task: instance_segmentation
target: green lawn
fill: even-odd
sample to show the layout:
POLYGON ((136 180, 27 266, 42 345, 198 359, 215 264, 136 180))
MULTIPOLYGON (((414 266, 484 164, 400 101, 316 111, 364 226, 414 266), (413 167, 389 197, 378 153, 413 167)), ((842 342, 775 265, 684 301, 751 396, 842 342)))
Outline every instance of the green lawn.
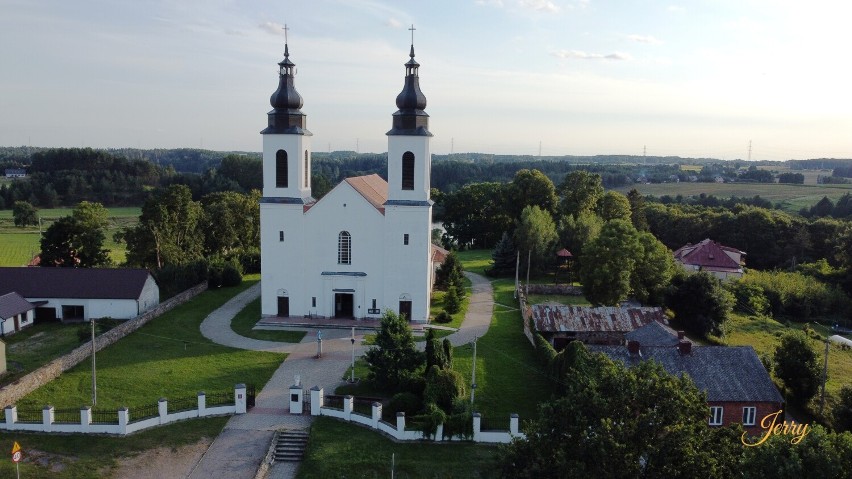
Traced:
MULTIPOLYGON (((198 328, 205 317, 232 297, 258 281, 256 274, 238 287, 213 290, 204 293, 158 318, 97 354, 98 409, 154 404, 159 397, 176 398, 192 397, 199 391, 214 392, 231 390, 236 383, 254 384, 262 388, 286 356, 278 353, 238 350, 213 343, 202 336, 198 328)), ((58 408, 78 406, 91 403, 91 371, 89 362, 85 361, 24 398, 18 405, 22 408, 40 407, 50 403, 58 408)))
POLYGON ((256 330, 252 329, 259 320, 261 316, 261 312, 260 297, 250 303, 234 317, 231 323, 231 327, 233 331, 242 336, 260 340, 294 343, 298 343, 302 340, 306 333, 305 331, 277 330, 256 330))
MULTIPOLYGON (((461 304, 459 311, 451 315, 452 319, 449 323, 438 323, 433 320, 444 308, 444 300, 446 292, 437 290, 433 290, 430 308, 430 323, 438 326, 447 327, 458 329, 462 323, 469 307, 472 283, 466 276, 463 280, 467 293, 461 304)), ((441 338, 453 333, 454 331, 435 329, 435 338, 441 338)), ((417 336, 414 341, 425 341, 425 336, 417 336)))
MULTIPOLYGON (((10 432, 0 432, 0 449, 10 452, 14 441, 18 442, 22 448, 23 460, 20 465, 20 478, 65 479, 82 479, 108 477, 120 457, 132 456, 153 448, 164 447, 176 448, 184 445, 193 444, 204 438, 214 438, 220 433, 229 417, 215 417, 213 418, 193 419, 146 430, 126 437, 10 432)), ((16 477, 15 467, 11 460, 0 461, 0 477, 16 477)))
POLYGON ((35 254, 36 255, 40 250, 40 236, 37 229, 29 228, 18 232, 0 231, 0 266, 26 266, 35 254))
POLYGON ((498 449, 492 446, 463 443, 432 444, 418 443, 397 443, 376 432, 331 418, 318 417, 313 424, 306 455, 297 475, 299 479, 357 477, 390 477, 392 458, 395 462, 394 477, 402 479, 429 478, 486 478, 496 476, 495 463, 498 449))
POLYGON ((590 302, 583 296, 561 295, 552 295, 530 294, 527 298, 529 304, 539 304, 549 302, 553 302, 566 305, 581 306, 592 306, 590 302))
POLYGON ((9 372, 0 378, 0 384, 7 384, 36 369, 56 358, 69 352, 81 344, 78 338, 77 332, 78 326, 58 323, 46 323, 34 325, 12 335, 5 337, 6 347, 6 355, 9 372), (22 369, 17 369, 18 364, 22 369))

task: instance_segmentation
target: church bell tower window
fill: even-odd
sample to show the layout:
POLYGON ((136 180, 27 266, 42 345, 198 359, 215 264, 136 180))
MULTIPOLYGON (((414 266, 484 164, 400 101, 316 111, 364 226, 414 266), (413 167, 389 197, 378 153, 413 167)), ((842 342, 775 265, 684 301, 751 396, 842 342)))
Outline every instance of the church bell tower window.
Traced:
POLYGON ((351 235, 347 231, 343 231, 339 233, 338 242, 338 264, 344 264, 348 265, 351 264, 351 235))
POLYGON ((415 159, 414 154, 410 151, 406 151, 402 157, 402 169, 401 188, 404 190, 414 190, 414 177, 415 159))
POLYGON ((288 188, 288 163, 287 152, 282 149, 277 151, 276 156, 276 188, 288 188))

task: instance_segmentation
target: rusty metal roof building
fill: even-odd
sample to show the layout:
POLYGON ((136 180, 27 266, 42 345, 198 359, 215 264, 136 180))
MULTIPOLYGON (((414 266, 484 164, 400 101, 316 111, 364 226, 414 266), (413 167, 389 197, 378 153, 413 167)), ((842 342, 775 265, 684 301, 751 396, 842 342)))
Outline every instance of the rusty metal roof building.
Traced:
POLYGON ((544 303, 531 306, 534 324, 538 332, 591 332, 595 331, 610 332, 630 332, 655 321, 667 325, 667 320, 661 307, 594 307, 572 306, 555 303, 544 303))

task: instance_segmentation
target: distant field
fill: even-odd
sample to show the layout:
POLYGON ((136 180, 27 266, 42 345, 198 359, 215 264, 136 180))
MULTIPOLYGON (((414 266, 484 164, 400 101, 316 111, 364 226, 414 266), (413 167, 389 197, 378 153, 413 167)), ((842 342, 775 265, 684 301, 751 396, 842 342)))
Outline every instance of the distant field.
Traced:
POLYGON ((665 195, 675 196, 679 195, 688 196, 704 194, 711 195, 721 198, 728 198, 732 196, 745 197, 751 197, 758 195, 775 203, 780 203, 783 209, 790 212, 797 212, 802 208, 810 208, 825 196, 835 201, 847 193, 852 193, 852 185, 799 185, 748 183, 698 183, 682 182, 680 183, 648 184, 638 184, 620 188, 616 190, 625 193, 634 188, 644 195, 651 195, 659 197, 665 195))
MULTIPOLYGON (((38 227, 17 228, 13 225, 11 210, 0 210, 0 266, 22 266, 27 264, 33 256, 40 251, 40 235, 38 227)), ((105 247, 111 251, 110 256, 115 263, 124 263, 126 256, 126 249, 124 244, 119 245, 113 241, 113 236, 119 229, 136 224, 142 208, 136 207, 123 207, 121 208, 109 208, 111 224, 107 231, 105 247)), ((57 219, 71 214, 72 209, 68 208, 40 209, 38 213, 42 220, 42 229, 46 229, 57 219)))

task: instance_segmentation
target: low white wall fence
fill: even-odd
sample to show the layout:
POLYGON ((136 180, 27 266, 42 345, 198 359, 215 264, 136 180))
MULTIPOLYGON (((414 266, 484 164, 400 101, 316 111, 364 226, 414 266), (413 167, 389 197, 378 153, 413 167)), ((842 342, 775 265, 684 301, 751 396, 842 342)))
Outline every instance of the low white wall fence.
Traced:
POLYGON ((18 411, 15 405, 5 407, 5 420, 0 423, 0 430, 64 433, 89 433, 125 435, 141 430, 182 420, 200 417, 237 414, 244 414, 247 410, 247 387, 243 384, 237 384, 232 396, 229 392, 209 395, 200 391, 196 397, 172 401, 162 398, 156 404, 130 409, 126 407, 113 411, 93 411, 89 405, 78 409, 56 409, 52 406, 45 406, 40 412, 33 410, 18 411))
POLYGON ((404 412, 397 412, 395 424, 382 420, 382 404, 378 402, 373 402, 370 416, 356 412, 354 405, 356 399, 352 396, 343 396, 342 401, 342 409, 326 406, 324 390, 315 385, 310 391, 310 415, 315 416, 326 416, 360 424, 369 427, 401 441, 420 441, 424 440, 443 441, 469 441, 487 443, 509 443, 514 437, 525 438, 524 434, 519 431, 519 417, 516 413, 510 416, 508 431, 496 431, 482 430, 482 416, 478 413, 473 413, 473 432, 471 437, 457 435, 449 437, 443 437, 444 424, 438 425, 436 433, 432 436, 420 430, 406 430, 406 417, 404 412))

